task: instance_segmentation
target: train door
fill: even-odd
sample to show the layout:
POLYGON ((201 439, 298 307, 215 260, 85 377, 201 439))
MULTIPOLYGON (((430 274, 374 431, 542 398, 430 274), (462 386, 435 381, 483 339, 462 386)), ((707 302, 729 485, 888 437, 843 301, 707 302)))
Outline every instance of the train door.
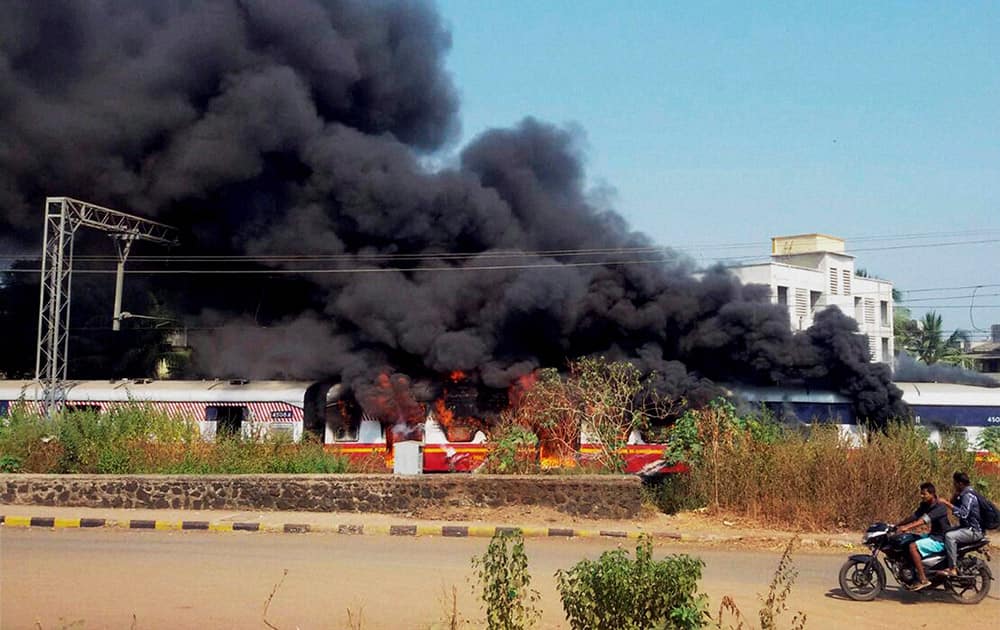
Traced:
POLYGON ((215 423, 215 435, 216 439, 230 439, 239 437, 242 432, 243 422, 249 419, 249 409, 245 406, 206 406, 206 421, 215 423))

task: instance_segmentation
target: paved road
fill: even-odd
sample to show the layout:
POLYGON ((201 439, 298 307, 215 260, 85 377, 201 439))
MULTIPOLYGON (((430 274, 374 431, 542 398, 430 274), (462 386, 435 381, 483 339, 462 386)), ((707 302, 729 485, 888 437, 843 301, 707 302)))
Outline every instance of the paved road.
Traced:
MULTIPOLYGON (((306 535, 0 529, 0 628, 129 628, 135 615, 135 628, 266 628, 261 614, 266 599, 286 568, 289 573, 270 606, 268 620, 280 629, 347 628, 347 608, 363 615, 363 628, 427 628, 444 616, 444 593, 456 585, 459 609, 470 615, 477 611, 468 586, 470 556, 485 549, 487 540, 306 535)), ((1000 617, 1000 592, 971 610, 949 602, 942 594, 889 593, 883 600, 867 604, 845 601, 836 596, 836 574, 841 556, 799 554, 795 560, 800 572, 790 604, 808 613, 810 628, 942 627, 955 625, 957 613, 972 615, 962 629, 997 628, 1000 617)), ((732 595, 753 618, 758 592, 764 591, 779 556, 764 552, 730 552, 666 544, 657 553, 685 552, 700 555, 707 563, 703 585, 716 606, 722 595, 732 595)), ((564 627, 551 573, 614 546, 613 541, 532 539, 527 544, 532 572, 543 597, 543 628, 564 627)))

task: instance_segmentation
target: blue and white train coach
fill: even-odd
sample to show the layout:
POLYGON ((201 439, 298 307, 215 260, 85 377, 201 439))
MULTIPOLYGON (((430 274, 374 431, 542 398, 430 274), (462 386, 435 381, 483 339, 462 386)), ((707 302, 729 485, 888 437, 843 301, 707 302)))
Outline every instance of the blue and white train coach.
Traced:
MULTIPOLYGON (((1000 388, 938 383, 897 382, 897 386, 903 391, 903 399, 909 406, 915 422, 929 431, 931 439, 939 443, 944 432, 963 433, 972 447, 978 443, 981 432, 988 426, 1000 426, 1000 388)), ((848 398, 832 391, 789 388, 732 387, 732 391, 751 404, 765 406, 781 421, 809 423, 816 421, 836 423, 845 434, 859 436, 858 423, 848 398)))

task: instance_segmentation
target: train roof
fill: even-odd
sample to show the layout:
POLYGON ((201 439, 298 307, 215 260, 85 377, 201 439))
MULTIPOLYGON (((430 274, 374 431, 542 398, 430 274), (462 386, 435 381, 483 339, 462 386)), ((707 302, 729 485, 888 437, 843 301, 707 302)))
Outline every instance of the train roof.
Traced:
MULTIPOLYGON (((896 384, 903 392, 903 400, 910 405, 925 405, 1000 406, 1000 387, 995 388, 960 384, 938 383, 897 382, 896 384)), ((828 390, 799 387, 763 387, 740 385, 732 385, 727 388, 731 394, 737 395, 750 402, 777 402, 827 404, 850 403, 850 399, 842 394, 828 390)))
POLYGON ((896 384, 903 392, 903 398, 906 403, 912 405, 956 405, 979 406, 1000 406, 1000 387, 988 387, 958 384, 940 383, 897 382, 896 384))
POLYGON ((813 389, 801 387, 771 387, 740 385, 731 385, 726 388, 729 393, 737 395, 749 402, 823 403, 827 404, 842 403, 849 403, 850 399, 835 391, 822 389, 813 389))
MULTIPOLYGON (((153 401, 172 402, 240 402, 244 401, 285 402, 302 406, 308 388, 315 383, 307 381, 239 381, 217 380, 185 381, 177 380, 122 380, 118 381, 68 381, 67 401, 76 402, 92 401, 99 402, 153 401)), ((0 380, 0 400, 37 400, 42 394, 41 383, 33 380, 0 380)))

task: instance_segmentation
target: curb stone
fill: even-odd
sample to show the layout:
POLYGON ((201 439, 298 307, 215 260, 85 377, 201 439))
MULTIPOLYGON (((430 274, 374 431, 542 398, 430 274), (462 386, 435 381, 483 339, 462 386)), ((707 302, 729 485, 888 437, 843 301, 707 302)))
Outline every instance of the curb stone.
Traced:
MULTIPOLYGON (((644 535, 655 539, 704 544, 749 543, 779 544, 787 541, 789 537, 761 537, 730 535, 709 535, 667 531, 603 530, 552 527, 488 526, 464 525, 370 525, 349 523, 327 526, 300 523, 262 524, 257 522, 179 521, 137 519, 69 518, 15 516, 0 516, 0 526, 7 528, 87 529, 97 528, 139 530, 284 533, 289 534, 330 533, 350 536, 357 535, 382 535, 411 537, 434 536, 450 538, 490 538, 497 534, 520 532, 524 537, 637 539, 644 535)), ((805 547, 839 547, 850 549, 856 545, 841 538, 820 538, 803 538, 801 544, 805 547)))

